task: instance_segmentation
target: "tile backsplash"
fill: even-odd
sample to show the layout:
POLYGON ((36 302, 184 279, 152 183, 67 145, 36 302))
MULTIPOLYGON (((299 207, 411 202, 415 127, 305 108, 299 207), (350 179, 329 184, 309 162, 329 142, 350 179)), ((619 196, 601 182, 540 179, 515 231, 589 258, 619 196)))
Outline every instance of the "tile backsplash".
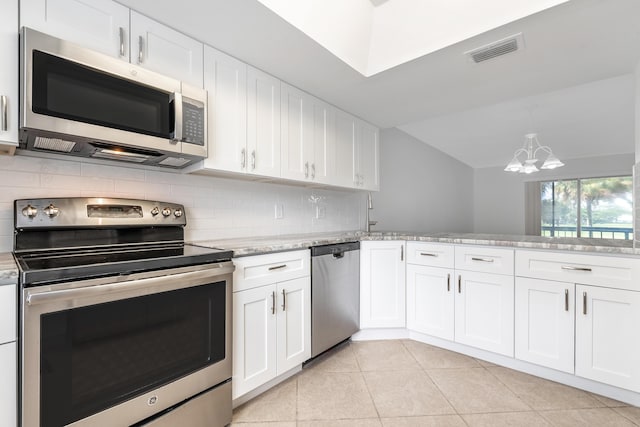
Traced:
POLYGON ((186 174, 99 164, 16 155, 12 156, 0 156, 0 252, 12 251, 13 219, 13 199, 29 198, 94 196, 147 199, 185 204, 187 216, 186 239, 190 241, 242 237, 356 230, 364 228, 365 195, 359 192, 308 188, 288 185, 186 174))

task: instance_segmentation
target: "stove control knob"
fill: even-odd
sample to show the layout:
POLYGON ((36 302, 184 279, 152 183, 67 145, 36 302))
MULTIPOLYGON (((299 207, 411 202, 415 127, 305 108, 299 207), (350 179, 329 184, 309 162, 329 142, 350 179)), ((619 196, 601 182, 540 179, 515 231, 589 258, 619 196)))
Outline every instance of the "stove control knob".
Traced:
POLYGON ((22 213, 23 215, 28 217, 28 218, 32 219, 37 215, 38 211, 38 209, 29 204, 24 208, 22 209, 22 213))
POLYGON ((154 207, 150 212, 154 217, 160 213, 158 212, 160 212, 158 207, 154 207))
POLYGON ((165 207, 164 209, 163 207, 162 214, 164 217, 168 217, 171 213, 171 209, 167 207, 165 207))
POLYGON ((183 210, 181 209, 176 209, 174 212, 174 216, 177 218, 182 217, 183 213, 183 210))
POLYGON ((57 217, 61 210, 52 204, 51 204, 44 209, 44 213, 50 218, 52 218, 57 217))

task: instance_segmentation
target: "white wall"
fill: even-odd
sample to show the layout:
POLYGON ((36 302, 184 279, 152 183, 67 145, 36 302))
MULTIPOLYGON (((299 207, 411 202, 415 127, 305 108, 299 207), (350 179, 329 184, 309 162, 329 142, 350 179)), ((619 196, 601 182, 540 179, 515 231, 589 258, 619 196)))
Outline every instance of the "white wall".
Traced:
POLYGON ((550 171, 542 171, 532 175, 527 175, 503 172, 504 167, 486 168, 474 169, 474 225, 472 230, 476 233, 525 234, 525 181, 542 181, 558 179, 623 175, 631 175, 634 162, 634 153, 608 156, 576 159, 562 159, 566 166, 550 171))
POLYGON ((338 190, 312 190, 301 187, 190 175, 177 173, 84 163, 78 160, 68 161, 45 159, 23 156, 0 156, 0 252, 11 251, 13 230, 13 199, 34 198, 92 196, 138 198, 183 203, 187 215, 186 240, 195 240, 300 233, 341 231, 363 229, 365 194, 338 190), (275 204, 282 204, 284 208, 284 218, 275 220, 275 204), (314 219, 317 205, 325 207, 325 216, 321 219, 314 219))
POLYGON ((372 221, 377 219, 378 223, 372 230, 435 232, 471 232, 473 225, 473 172, 471 168, 424 143, 397 129, 381 130, 380 143, 380 166, 381 184, 379 193, 372 193, 374 209, 370 213, 372 221))

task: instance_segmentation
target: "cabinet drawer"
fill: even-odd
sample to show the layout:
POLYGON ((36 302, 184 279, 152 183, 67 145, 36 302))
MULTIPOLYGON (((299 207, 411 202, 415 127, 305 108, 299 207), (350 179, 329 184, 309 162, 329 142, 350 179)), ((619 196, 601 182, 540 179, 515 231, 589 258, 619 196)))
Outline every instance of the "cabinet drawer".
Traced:
POLYGON ((16 285, 4 285, 0 287, 0 344, 15 341, 17 333, 16 318, 16 308, 17 302, 16 285))
POLYGON ((514 251, 510 249, 500 249, 483 247, 467 246, 455 246, 455 268, 459 270, 464 270, 500 274, 513 275, 514 269, 514 251))
POLYGON ((255 288, 255 287, 293 279, 310 275, 310 250, 298 250, 300 251, 283 252, 279 253, 236 258, 232 259, 236 267, 233 278, 233 282, 234 292, 255 288))
POLYGON ((407 242, 407 264, 413 264, 422 265, 435 267, 452 268, 454 267, 454 246, 450 245, 433 243, 413 242, 407 242))
POLYGON ((608 256, 541 251, 525 251, 517 250, 516 255, 516 276, 553 280, 633 290, 640 290, 640 259, 608 256))

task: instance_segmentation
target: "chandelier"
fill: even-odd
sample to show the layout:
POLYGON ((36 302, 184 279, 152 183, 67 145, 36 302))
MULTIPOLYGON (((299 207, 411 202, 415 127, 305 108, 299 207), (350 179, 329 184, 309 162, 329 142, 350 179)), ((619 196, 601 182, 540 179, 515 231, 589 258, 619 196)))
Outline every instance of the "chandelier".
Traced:
POLYGON ((525 142, 523 147, 515 151, 513 158, 505 168, 504 171, 512 172, 516 172, 528 174, 540 171, 536 165, 539 160, 535 157, 540 150, 548 154, 546 159, 540 168, 541 169, 554 169, 565 165, 557 157, 553 155, 552 150, 547 146, 541 146, 537 138, 537 133, 530 133, 525 135, 525 142), (523 163, 519 158, 523 154, 527 156, 523 163))

